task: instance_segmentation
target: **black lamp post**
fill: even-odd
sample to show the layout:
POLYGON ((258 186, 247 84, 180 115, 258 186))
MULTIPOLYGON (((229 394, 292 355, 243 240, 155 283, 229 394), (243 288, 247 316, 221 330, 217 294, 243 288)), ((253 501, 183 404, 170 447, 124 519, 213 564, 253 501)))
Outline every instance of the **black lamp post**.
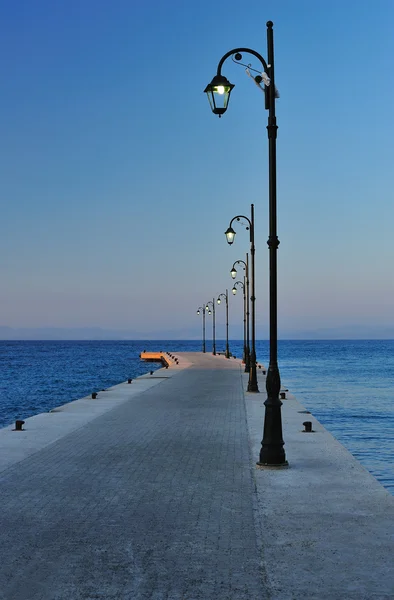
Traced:
POLYGON ((267 398, 265 402, 265 409, 264 432, 258 465, 279 466, 287 466, 282 430, 281 409, 282 403, 279 398, 280 387, 281 383, 277 359, 277 251, 279 243, 277 235, 276 160, 276 148, 277 128, 275 109, 276 92, 274 74, 274 56, 273 25, 272 21, 267 21, 267 30, 268 64, 258 52, 248 48, 238 48, 226 53, 218 63, 217 74, 205 90, 214 113, 220 116, 226 111, 233 86, 220 72, 224 61, 232 55, 236 62, 242 60, 242 51, 251 54, 259 60, 263 68, 263 72, 253 78, 256 84, 264 90, 265 96, 265 108, 269 111, 267 128, 269 144, 269 272, 270 338, 270 359, 266 381, 267 398))
POLYGON ((197 311, 197 314, 200 315, 200 311, 202 311, 202 315, 203 333, 202 352, 204 353, 206 352, 205 339, 205 307, 199 307, 197 311))
POLYGON ((215 324, 215 302, 213 298, 213 301, 208 301, 205 308, 208 312, 208 314, 211 314, 210 306, 208 305, 212 305, 213 325, 213 339, 212 354, 216 356, 216 348, 215 329, 216 325, 215 324))
POLYGON ((246 253, 246 262, 242 260, 238 260, 234 262, 230 274, 234 280, 238 271, 234 268, 238 264, 243 264, 245 272, 244 300, 245 304, 246 326, 246 343, 244 351, 245 359, 245 368, 244 372, 250 373, 250 351, 249 330, 250 332, 249 319, 250 314, 249 311, 249 276, 248 253, 246 253))
MULTIPOLYGON (((228 244, 231 245, 234 241, 236 233, 232 227, 233 222, 236 220, 245 219, 249 224, 248 228, 250 233, 251 269, 251 294, 250 298, 251 302, 251 311, 252 321, 251 325, 252 339, 252 346, 250 356, 250 363, 249 378, 247 390, 249 392, 259 392, 257 378, 256 359, 255 336, 255 254, 254 231, 254 205, 251 203, 251 219, 243 215, 238 215, 231 220, 228 228, 225 233, 228 244)), ((234 271, 230 271, 233 277, 234 271)))
POLYGON ((224 298, 226 303, 226 345, 225 356, 226 358, 230 358, 229 344, 228 335, 228 324, 229 326, 228 320, 229 322, 228 315, 228 291, 226 288, 226 292, 225 294, 223 293, 219 295, 217 299, 217 303, 220 304, 221 302, 221 298, 224 298))
POLYGON ((246 278, 244 275, 244 282, 238 281, 235 282, 232 291, 233 295, 236 295, 237 291, 237 286, 241 287, 243 294, 243 350, 244 348, 243 355, 243 363, 246 364, 246 355, 247 351, 246 340, 246 278))

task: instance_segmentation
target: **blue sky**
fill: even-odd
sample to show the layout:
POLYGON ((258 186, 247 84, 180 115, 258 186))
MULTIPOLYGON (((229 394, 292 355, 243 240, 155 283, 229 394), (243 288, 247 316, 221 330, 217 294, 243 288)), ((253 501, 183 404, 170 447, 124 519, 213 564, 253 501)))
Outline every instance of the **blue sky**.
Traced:
MULTIPOLYGON (((394 219, 392 173, 394 136, 392 100, 394 91, 392 70, 394 5, 391 0, 318 2, 310 0, 189 2, 178 0, 131 0, 4 1, 0 2, 0 83, 1 89, 0 138, 0 325, 14 327, 97 327, 136 331, 151 338, 172 330, 175 337, 193 337, 201 331, 196 308, 233 285, 228 271, 235 260, 243 258, 248 248, 248 233, 240 228, 234 246, 227 246, 223 233, 233 215, 249 214, 251 202, 255 204, 258 338, 268 335, 268 146, 263 95, 240 67, 227 60, 222 71, 235 85, 227 113, 220 120, 211 113, 203 90, 215 73, 219 59, 230 49, 245 45, 266 56, 266 20, 274 20, 278 128, 279 333, 284 337, 306 330, 347 326, 393 327, 393 299, 394 219)), ((230 337, 241 337, 242 299, 238 295, 230 304, 230 337)), ((224 334, 224 310, 218 309, 218 335, 224 334)))

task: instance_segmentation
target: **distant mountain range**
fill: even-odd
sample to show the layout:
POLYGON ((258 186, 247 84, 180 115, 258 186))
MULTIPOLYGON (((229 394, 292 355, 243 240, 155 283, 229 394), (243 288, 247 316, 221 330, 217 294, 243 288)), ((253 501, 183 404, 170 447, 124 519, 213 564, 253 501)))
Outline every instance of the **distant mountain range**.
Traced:
POLYGON ((13 328, 4 326, 0 326, 0 339, 3 340, 111 340, 134 339, 143 339, 140 334, 134 331, 126 331, 106 329, 98 327, 76 328, 57 328, 53 327, 43 328, 13 328))
MULTIPOLYGON (((133 330, 107 329, 98 327, 74 328, 57 328, 53 327, 43 328, 13 328, 5 326, 0 326, 0 340, 138 340, 188 340, 201 338, 201 328, 196 328, 150 331, 143 333, 133 330)), ((310 329, 279 330, 279 339, 369 339, 394 339, 394 326, 378 326, 351 325, 338 327, 310 329)), ((231 339, 242 339, 242 328, 232 329, 231 339)), ((267 331, 257 331, 257 339, 268 339, 267 331)), ((211 329, 207 328, 206 338, 211 340, 211 329)))
POLYGON ((394 339, 394 325, 384 326, 360 325, 350 325, 346 326, 342 326, 329 328, 319 328, 308 330, 298 330, 283 332, 279 333, 282 339, 301 339, 305 340, 310 339, 320 340, 327 339, 382 339, 394 339))

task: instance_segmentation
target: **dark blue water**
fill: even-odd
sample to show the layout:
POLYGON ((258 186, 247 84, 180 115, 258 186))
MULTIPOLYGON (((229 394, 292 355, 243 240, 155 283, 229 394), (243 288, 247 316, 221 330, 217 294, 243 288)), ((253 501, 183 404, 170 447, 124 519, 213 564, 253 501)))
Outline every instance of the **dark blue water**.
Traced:
MULTIPOLYGON (((321 422, 390 492, 394 494, 394 341, 390 340, 342 341, 280 341, 278 355, 282 384, 290 389, 296 396, 321 422)), ((160 367, 154 363, 145 363, 138 358, 141 350, 201 351, 201 343, 197 341, 55 341, 0 341, 0 428, 12 423, 18 418, 26 418, 68 402, 160 367)), ((268 341, 256 343, 257 360, 268 365, 268 341)), ((230 342, 230 350, 239 357, 242 353, 242 342, 230 342)), ((224 342, 217 342, 218 351, 224 351, 224 342)))

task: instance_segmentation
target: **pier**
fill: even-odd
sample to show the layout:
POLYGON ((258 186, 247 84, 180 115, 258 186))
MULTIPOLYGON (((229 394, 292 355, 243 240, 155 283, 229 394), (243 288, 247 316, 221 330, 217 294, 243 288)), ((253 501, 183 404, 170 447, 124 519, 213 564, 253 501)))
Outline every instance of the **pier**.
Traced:
POLYGON ((284 600, 377 600, 394 598, 394 497, 283 387, 282 418, 288 469, 257 468, 264 418, 265 366, 257 370, 260 393, 246 393, 248 377, 240 360, 209 353, 141 353, 141 359, 161 361, 162 368, 139 377, 67 404, 25 420, 22 431, 14 431, 14 425, 0 430, 0 600, 284 600))

